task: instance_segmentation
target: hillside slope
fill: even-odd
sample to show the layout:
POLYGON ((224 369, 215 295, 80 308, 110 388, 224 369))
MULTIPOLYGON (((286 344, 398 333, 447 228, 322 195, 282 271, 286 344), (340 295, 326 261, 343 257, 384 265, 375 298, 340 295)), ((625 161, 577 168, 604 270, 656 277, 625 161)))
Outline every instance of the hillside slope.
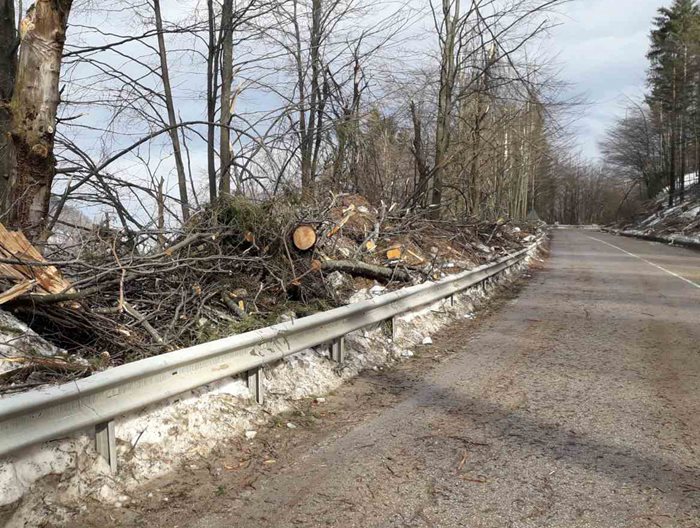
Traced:
POLYGON ((614 231, 622 235, 633 236, 669 243, 696 247, 700 248, 700 184, 695 184, 687 190, 683 203, 669 208, 667 204, 668 197, 666 193, 660 194, 643 213, 637 216, 632 222, 619 226, 614 231))

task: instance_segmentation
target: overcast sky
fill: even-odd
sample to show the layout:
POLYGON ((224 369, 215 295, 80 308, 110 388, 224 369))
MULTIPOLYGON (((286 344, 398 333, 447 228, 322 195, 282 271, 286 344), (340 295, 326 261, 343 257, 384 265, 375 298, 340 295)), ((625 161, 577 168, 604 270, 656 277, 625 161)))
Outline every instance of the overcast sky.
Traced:
POLYGON ((561 23, 552 33, 553 42, 558 51, 563 78, 571 84, 573 90, 586 95, 591 104, 581 110, 583 115, 577 124, 577 134, 579 146, 585 155, 595 157, 599 155, 598 142, 604 134, 606 129, 623 110, 626 97, 639 98, 644 91, 647 62, 645 56, 648 46, 648 36, 657 8, 670 4, 670 0, 574 0, 561 9, 562 14, 561 23))

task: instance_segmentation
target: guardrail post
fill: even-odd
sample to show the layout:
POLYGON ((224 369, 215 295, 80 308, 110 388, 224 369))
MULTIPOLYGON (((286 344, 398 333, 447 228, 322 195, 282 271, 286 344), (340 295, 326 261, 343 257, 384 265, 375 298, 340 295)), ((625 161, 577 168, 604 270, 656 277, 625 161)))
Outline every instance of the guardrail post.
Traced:
POLYGON ((247 371, 246 375, 247 385, 250 391, 251 391, 251 395, 258 404, 262 404, 264 400, 263 393, 263 388, 261 367, 258 367, 252 370, 247 371))
POLYGON ((345 354, 345 337, 340 337, 333 340, 330 345, 330 356, 332 360, 338 363, 343 363, 345 354))
POLYGON ((391 317, 391 318, 387 320, 389 327, 389 331, 391 340, 395 342, 396 336, 397 331, 396 333, 397 328, 396 321, 396 317, 391 317))
POLYGON ((455 305, 455 298, 454 294, 449 297, 450 305, 452 307, 456 306, 455 305))
POLYGON ((108 462, 112 473, 116 473, 117 469, 117 463, 116 440, 114 425, 114 421, 111 421, 95 425, 95 448, 98 454, 108 462))

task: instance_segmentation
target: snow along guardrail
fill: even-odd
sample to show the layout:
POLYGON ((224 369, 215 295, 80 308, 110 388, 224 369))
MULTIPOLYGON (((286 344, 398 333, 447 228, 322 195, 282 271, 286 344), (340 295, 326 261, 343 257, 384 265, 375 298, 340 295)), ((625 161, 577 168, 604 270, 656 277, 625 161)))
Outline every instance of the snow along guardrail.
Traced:
POLYGON ((95 427, 96 449, 109 463, 112 471, 116 471, 116 443, 113 420, 117 417, 179 394, 231 376, 246 374, 253 396, 261 403, 263 394, 260 368, 305 349, 329 343, 332 360, 343 362, 344 336, 348 333, 379 322, 390 320, 395 316, 449 297, 499 274, 522 261, 544 241, 544 235, 529 247, 484 266, 448 278, 436 283, 424 283, 367 300, 276 325, 126 364, 70 383, 38 389, 0 399, 0 457, 41 442, 58 439, 90 427, 95 427))
POLYGON ((700 250, 700 238, 693 238, 680 235, 655 235, 633 230, 609 230, 614 234, 625 237, 639 239, 653 242, 657 242, 669 245, 683 247, 696 250, 700 250))
POLYGON ((550 228, 555 229, 577 229, 586 230, 597 231, 601 230, 601 226, 596 224, 588 224, 590 225, 582 224, 576 224, 572 225, 562 224, 554 224, 549 226, 550 228))

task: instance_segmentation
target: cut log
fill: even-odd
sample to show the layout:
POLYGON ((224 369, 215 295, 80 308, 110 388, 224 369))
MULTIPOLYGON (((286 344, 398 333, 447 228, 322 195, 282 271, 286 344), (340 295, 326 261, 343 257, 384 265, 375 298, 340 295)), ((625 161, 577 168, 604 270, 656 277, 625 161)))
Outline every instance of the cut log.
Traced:
POLYGON ((300 225, 293 231, 293 241, 296 248, 302 251, 306 251, 314 246, 317 240, 316 230, 309 225, 300 225))
POLYGON ((403 251, 401 247, 402 246, 395 246, 390 248, 386 251, 386 255, 387 259, 391 261, 396 260, 400 260, 402 256, 403 251))
POLYGON ((327 260, 322 263, 324 271, 339 271, 358 276, 381 280, 396 280, 404 282, 410 282, 412 277, 404 270, 365 263, 360 261, 346 260, 327 260))

